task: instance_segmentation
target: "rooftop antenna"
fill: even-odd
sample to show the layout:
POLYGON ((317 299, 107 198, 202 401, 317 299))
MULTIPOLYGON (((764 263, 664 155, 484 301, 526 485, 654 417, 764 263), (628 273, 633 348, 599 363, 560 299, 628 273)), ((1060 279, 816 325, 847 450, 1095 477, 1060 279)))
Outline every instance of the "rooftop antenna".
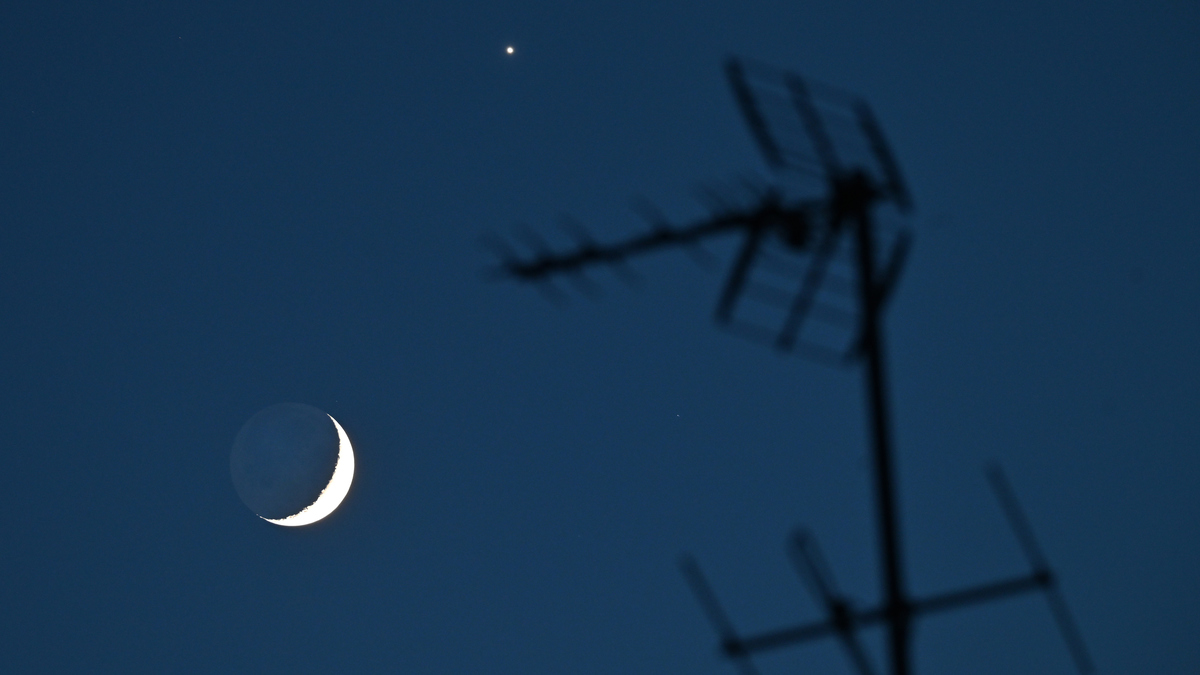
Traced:
POLYGON ((1026 574, 923 598, 911 596, 906 584, 895 484, 882 326, 882 313, 900 274, 913 237, 906 226, 884 227, 873 215, 884 207, 904 216, 912 211, 912 199, 877 120, 865 101, 833 87, 812 83, 793 73, 729 58, 724 66, 735 100, 776 182, 731 200, 719 194, 710 199, 712 214, 703 220, 675 227, 651 207, 644 207, 651 231, 613 244, 598 244, 576 224, 571 225, 577 246, 555 254, 540 238, 524 236, 534 254, 524 258, 500 244, 501 273, 548 289, 549 279, 564 275, 579 282, 585 269, 608 265, 626 277, 625 262, 636 255, 671 247, 697 249, 703 240, 721 235, 740 234, 743 240, 715 306, 717 324, 773 345, 776 349, 835 364, 863 366, 869 420, 883 596, 875 606, 858 610, 838 589, 812 534, 801 529, 792 534, 788 548, 799 575, 827 616, 823 619, 754 635, 738 635, 693 557, 683 557, 681 570, 719 635, 722 652, 748 675, 757 673, 750 658, 757 653, 825 637, 836 637, 860 675, 880 673, 858 636, 859 629, 882 624, 886 630, 886 672, 896 675, 912 674, 911 631, 917 617, 1032 591, 1043 591, 1078 670, 1085 675, 1095 669, 1032 531, 999 467, 989 467, 988 478, 1031 568, 1026 574), (767 308, 774 325, 746 322, 740 315, 752 300, 767 308), (778 289, 779 277, 792 282, 791 290, 778 289))

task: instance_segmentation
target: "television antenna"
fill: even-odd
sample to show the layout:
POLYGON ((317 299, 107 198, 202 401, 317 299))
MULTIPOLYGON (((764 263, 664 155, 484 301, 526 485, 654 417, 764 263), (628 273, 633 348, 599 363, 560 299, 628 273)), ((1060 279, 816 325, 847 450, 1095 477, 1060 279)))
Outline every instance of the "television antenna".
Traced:
POLYGON ((883 598, 873 607, 858 610, 838 589, 812 534, 798 529, 789 540, 789 553, 804 583, 825 612, 825 619, 752 635, 737 633, 694 558, 682 557, 681 570, 720 637, 722 652, 748 675, 755 674, 752 655, 824 637, 836 637, 860 675, 875 675, 876 669, 857 632, 881 624, 886 628, 886 662, 891 675, 910 675, 912 626, 919 617, 1028 592, 1043 592, 1079 672, 1089 674, 1095 670, 1049 565, 999 466, 990 467, 986 474, 1031 568, 1028 573, 923 598, 913 597, 906 584, 895 483, 882 328, 882 313, 901 272, 912 238, 907 227, 884 228, 873 215, 885 207, 905 216, 913 210, 912 199, 881 128, 866 101, 836 88, 811 82, 794 73, 730 57, 724 68, 740 111, 776 182, 732 203, 717 194, 709 218, 676 227, 649 208, 650 232, 616 243, 599 245, 579 225, 570 224, 578 245, 566 252, 554 253, 539 236, 528 232, 522 237, 535 253, 523 257, 493 238, 504 276, 539 284, 552 294, 551 278, 566 275, 588 292, 592 288, 583 271, 607 265, 628 279, 625 261, 641 254, 676 246, 693 249, 710 237, 739 233, 743 239, 715 308, 716 323, 783 350, 840 365, 863 365, 870 429, 883 598), (773 326, 744 321, 738 313, 754 300, 775 310, 773 326), (755 277, 772 272, 793 282, 792 290, 782 290, 755 277))

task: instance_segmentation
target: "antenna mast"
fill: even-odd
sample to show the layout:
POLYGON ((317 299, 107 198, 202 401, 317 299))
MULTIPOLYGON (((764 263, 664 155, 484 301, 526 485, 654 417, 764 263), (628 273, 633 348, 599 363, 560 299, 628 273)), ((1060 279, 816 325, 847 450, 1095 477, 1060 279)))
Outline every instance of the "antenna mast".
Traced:
POLYGON ((912 200, 877 120, 864 100, 831 87, 811 84, 796 74, 730 58, 725 68, 735 99, 754 140, 779 182, 764 190, 752 191, 752 201, 732 206, 719 198, 715 212, 705 220, 674 228, 654 213, 651 232, 622 242, 601 246, 580 230, 576 249, 554 254, 537 238, 533 257, 522 257, 498 243, 504 275, 545 285, 558 274, 580 277, 585 268, 608 264, 620 272, 628 258, 662 248, 699 245, 706 237, 739 233, 744 238, 714 312, 718 324, 772 344, 777 349, 843 365, 862 364, 870 428, 883 597, 875 607, 856 611, 839 591, 814 539, 807 531, 795 531, 788 545, 798 571, 827 615, 826 619, 750 636, 738 635, 695 560, 685 555, 680 569, 720 635, 722 651, 749 675, 756 672, 750 659, 755 653, 824 637, 838 637, 857 672, 872 675, 875 670, 857 635, 857 629, 883 623, 887 630, 887 673, 905 675, 912 673, 911 626, 918 616, 1032 591, 1043 591, 1080 673, 1093 673, 1093 665, 1033 534, 998 466, 990 468, 987 475, 1032 569, 1028 574, 924 598, 911 597, 905 581, 888 404, 882 315, 910 247, 911 234, 905 227, 886 234, 872 215, 885 205, 904 215, 912 211, 912 200), (737 312, 752 298, 782 314, 776 328, 740 322, 737 312), (789 275, 795 292, 762 283, 763 268, 780 266, 780 260, 803 260, 803 271, 789 275), (832 288, 838 265, 852 277, 850 300, 832 288), (826 323, 826 331, 809 331, 816 323, 826 323))

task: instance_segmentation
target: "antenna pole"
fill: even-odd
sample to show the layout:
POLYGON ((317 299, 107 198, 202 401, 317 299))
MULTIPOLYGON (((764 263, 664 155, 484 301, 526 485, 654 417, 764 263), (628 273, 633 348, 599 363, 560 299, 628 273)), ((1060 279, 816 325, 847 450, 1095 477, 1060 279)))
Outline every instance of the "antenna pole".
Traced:
POLYGON ((792 547, 799 568, 826 609, 827 618, 743 637, 736 633, 694 560, 686 557, 680 568, 721 638, 721 650, 748 675, 756 673, 750 658, 756 653, 827 637, 840 638, 854 666, 864 675, 875 672, 856 630, 885 623, 889 675, 912 675, 912 625, 920 615, 994 600, 1006 596, 1042 590, 1082 675, 1093 672, 1093 666, 1050 569, 999 470, 988 472, 1000 502, 1033 569, 1029 574, 915 599, 910 596, 905 582, 881 317, 912 239, 905 229, 878 242, 871 210, 882 202, 891 202, 902 215, 910 211, 913 203, 877 122, 864 101, 821 95, 792 73, 754 74, 732 58, 726 68, 737 102, 766 161, 776 172, 814 173, 813 164, 819 165, 826 190, 819 199, 788 200, 777 187, 756 194, 757 204, 721 208, 709 218, 683 227, 671 227, 652 214, 653 231, 620 242, 601 246, 582 234, 575 249, 556 255, 540 239, 527 237, 534 256, 522 260, 503 245, 498 246, 504 274, 523 281, 542 282, 556 275, 578 275, 584 268, 606 265, 617 268, 632 256, 675 246, 694 246, 707 237, 739 232, 745 239, 716 308, 716 323, 742 328, 782 351, 823 355, 843 364, 862 362, 872 457, 881 575, 881 600, 875 606, 859 610, 835 590, 825 565, 806 535, 799 535, 792 547), (848 345, 838 348, 804 339, 803 326, 811 320, 828 264, 839 254, 842 237, 852 239, 852 265, 857 267, 858 300, 848 345), (756 261, 769 241, 785 253, 809 259, 798 292, 787 302, 787 292, 750 279, 756 261), (842 164, 826 127, 827 115, 856 118, 874 162, 842 164), (742 296, 764 296, 775 309, 786 308, 780 332, 738 320, 734 313, 742 296), (798 115, 809 143, 806 149, 778 145, 773 132, 779 119, 769 114, 778 101, 791 101, 789 117, 798 115))
POLYGON ((865 380, 872 438, 879 534, 881 543, 882 566, 892 675, 910 675, 909 645, 911 608, 905 587, 892 463, 890 418, 887 404, 884 356, 880 325, 881 293, 875 278, 875 256, 873 230, 867 200, 854 200, 852 214, 846 214, 854 219, 860 296, 863 309, 861 347, 865 365, 865 380))

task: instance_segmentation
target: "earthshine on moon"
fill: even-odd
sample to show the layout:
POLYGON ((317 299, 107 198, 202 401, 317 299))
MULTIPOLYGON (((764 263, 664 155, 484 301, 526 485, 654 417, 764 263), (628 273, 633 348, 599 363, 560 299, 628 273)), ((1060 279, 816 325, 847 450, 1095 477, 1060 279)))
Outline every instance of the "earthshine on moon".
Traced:
POLYGON ((346 432, 334 418, 311 406, 286 402, 266 408, 251 418, 239 432, 234 442, 230 463, 234 485, 243 502, 257 515, 268 522, 288 527, 311 524, 326 517, 338 507, 348 493, 353 477, 355 465, 352 447, 346 432))

